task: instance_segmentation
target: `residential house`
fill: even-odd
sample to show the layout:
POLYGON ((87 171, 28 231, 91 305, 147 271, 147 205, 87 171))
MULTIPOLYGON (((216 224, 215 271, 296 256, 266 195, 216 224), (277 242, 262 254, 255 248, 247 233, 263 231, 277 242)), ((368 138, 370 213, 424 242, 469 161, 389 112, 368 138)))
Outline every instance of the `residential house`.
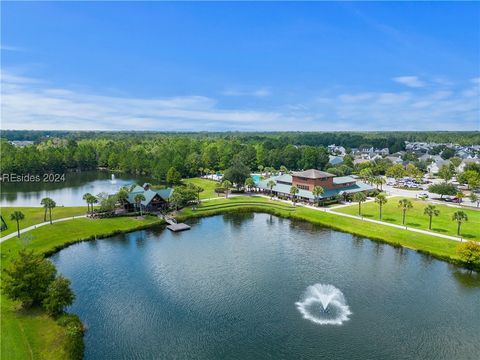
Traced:
POLYGON ((343 163, 343 161, 344 161, 342 156, 336 156, 330 155, 329 158, 329 163, 332 165, 337 165, 343 163))

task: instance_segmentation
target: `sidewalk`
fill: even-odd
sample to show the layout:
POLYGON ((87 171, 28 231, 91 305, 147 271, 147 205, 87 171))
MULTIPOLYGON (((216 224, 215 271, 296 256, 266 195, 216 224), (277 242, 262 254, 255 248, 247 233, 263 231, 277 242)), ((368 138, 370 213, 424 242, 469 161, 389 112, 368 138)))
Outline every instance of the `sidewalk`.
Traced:
MULTIPOLYGON (((49 221, 41 223, 37 224, 36 224, 20 230, 20 234, 36 229, 36 228, 44 226, 50 224, 50 222, 49 221)), ((84 215, 79 215, 77 216, 76 216, 64 218, 53 220, 52 223, 54 223, 66 221, 81 218, 85 218, 88 216, 84 215)), ((17 237, 17 231, 16 231, 1 238, 0 239, 0 243, 4 241, 12 238, 17 237)))

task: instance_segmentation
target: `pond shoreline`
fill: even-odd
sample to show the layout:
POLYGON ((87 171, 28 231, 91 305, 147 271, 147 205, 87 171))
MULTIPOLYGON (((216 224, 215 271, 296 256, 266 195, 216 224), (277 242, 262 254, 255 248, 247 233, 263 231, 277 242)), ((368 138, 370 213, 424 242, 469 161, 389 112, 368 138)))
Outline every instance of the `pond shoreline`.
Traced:
MULTIPOLYGON (((446 255, 437 254, 424 249, 421 249, 406 245, 394 240, 390 240, 382 236, 366 235, 364 232, 332 223, 322 212, 316 212, 319 216, 315 218, 310 218, 307 216, 293 212, 288 212, 279 207, 278 209, 267 203, 259 205, 252 202, 251 204, 243 205, 239 204, 234 207, 221 207, 205 211, 193 211, 190 209, 185 209, 176 216, 177 220, 182 221, 214 216, 231 213, 242 213, 246 212, 263 213, 269 214, 283 218, 303 221, 341 232, 347 233, 377 242, 387 244, 397 248, 403 247, 442 261, 448 262, 460 267, 466 266, 459 260, 446 255)), ((143 230, 158 226, 165 226, 164 220, 158 220, 151 223, 134 226, 125 229, 109 231, 102 233, 93 234, 75 239, 69 239, 53 244, 40 252, 47 257, 49 257, 68 247, 77 243, 111 237, 120 234, 143 230)), ((14 238, 3 243, 2 247, 9 242, 13 242, 14 238)), ((106 220, 92 220, 101 222, 106 220)))

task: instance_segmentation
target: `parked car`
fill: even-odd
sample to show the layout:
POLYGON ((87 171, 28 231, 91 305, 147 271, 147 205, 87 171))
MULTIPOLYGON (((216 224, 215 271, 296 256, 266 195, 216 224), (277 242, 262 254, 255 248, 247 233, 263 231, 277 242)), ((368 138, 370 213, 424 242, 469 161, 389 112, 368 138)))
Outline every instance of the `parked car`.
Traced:
POLYGON ((418 195, 419 198, 429 198, 429 197, 428 193, 424 192, 420 192, 418 195))

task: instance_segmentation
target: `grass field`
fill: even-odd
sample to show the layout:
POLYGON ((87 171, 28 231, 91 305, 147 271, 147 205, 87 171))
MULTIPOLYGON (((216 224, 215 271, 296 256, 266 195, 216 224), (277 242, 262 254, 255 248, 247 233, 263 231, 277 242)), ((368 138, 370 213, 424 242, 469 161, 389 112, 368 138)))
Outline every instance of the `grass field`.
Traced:
MULTIPOLYGON (((7 225, 7 229, 0 233, 2 237, 11 233, 17 231, 16 221, 9 220, 12 212, 19 209, 25 216, 24 220, 20 221, 20 229, 25 228, 38 223, 44 222, 44 207, 23 207, 19 208, 15 207, 1 207, 0 212, 7 225)), ((52 210, 52 220, 68 217, 76 216, 85 214, 87 210, 86 205, 81 207, 57 207, 52 210)), ((47 221, 49 221, 49 216, 47 212, 47 221)))
POLYGON ((186 179, 182 180, 183 183, 188 184, 190 183, 203 188, 205 190, 204 191, 200 193, 200 199, 204 199, 213 198, 218 196, 214 191, 214 190, 219 184, 219 183, 213 180, 204 179, 200 178, 188 178, 190 179, 186 179))
MULTIPOLYGON (((66 329, 60 326, 56 321, 49 317, 40 309, 34 309, 27 311, 16 310, 18 305, 1 294, 1 349, 0 358, 12 360, 37 359, 69 359, 65 352, 66 338, 66 329)), ((85 239, 97 237, 105 237, 116 233, 137 230, 155 224, 160 224, 161 220, 156 217, 149 216, 144 219, 125 217, 106 219, 90 219, 82 218, 45 226, 31 231, 31 241, 27 247, 41 253, 49 253, 70 243, 85 239)), ((1 271, 6 267, 16 256, 22 245, 16 238, 12 238, 0 244, 1 254, 1 271)), ((25 208, 19 208, 23 213, 25 208)))
MULTIPOLYGON (((432 219, 432 231, 448 235, 457 236, 457 223, 452 220, 452 214, 457 211, 461 210, 468 214, 468 221, 462 224, 461 229, 462 237, 472 240, 480 241, 480 211, 462 208, 462 209, 455 208, 444 205, 435 205, 440 212, 440 214, 432 219)), ((429 222, 429 217, 423 213, 424 209, 429 203, 424 201, 412 199, 413 208, 407 210, 406 217, 406 225, 410 227, 428 230, 429 222)), ((388 203, 383 206, 382 215, 382 221, 402 225, 402 212, 398 205, 398 201, 402 198, 398 197, 388 199, 388 203)), ((362 203, 362 215, 366 218, 379 219, 379 205, 373 202, 362 203)), ((358 215, 358 204, 347 207, 336 209, 335 211, 354 215, 358 215)))

